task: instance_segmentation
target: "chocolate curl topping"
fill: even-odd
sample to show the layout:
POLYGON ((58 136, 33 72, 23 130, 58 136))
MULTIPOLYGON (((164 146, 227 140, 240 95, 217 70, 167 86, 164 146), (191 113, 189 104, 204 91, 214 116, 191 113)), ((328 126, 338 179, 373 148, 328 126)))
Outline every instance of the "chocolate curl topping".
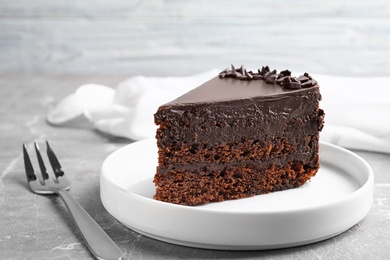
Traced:
POLYGON ((271 71, 268 66, 264 66, 256 72, 251 71, 247 71, 243 66, 237 69, 232 65, 230 69, 226 69, 219 74, 219 78, 231 77, 240 80, 263 80, 269 84, 275 84, 280 85, 283 89, 290 90, 294 90, 304 88, 308 88, 318 84, 307 72, 297 78, 291 76, 292 72, 288 70, 284 70, 279 73, 275 70, 271 71))
POLYGON ((247 71, 242 65, 240 68, 236 69, 232 64, 230 69, 225 69, 224 71, 220 72, 219 77, 221 78, 230 77, 241 80, 258 80, 263 79, 263 76, 259 72, 247 71))
POLYGON ((270 72, 270 68, 267 66, 264 67, 264 65, 261 70, 260 72, 259 70, 260 75, 264 76, 266 74, 269 72, 270 72))
POLYGON ((279 76, 282 77, 291 76, 291 71, 287 70, 284 70, 280 72, 279 76))
POLYGON ((250 71, 249 72, 245 70, 245 71, 244 75, 249 79, 251 79, 249 80, 253 79, 253 75, 251 74, 254 72, 250 71))

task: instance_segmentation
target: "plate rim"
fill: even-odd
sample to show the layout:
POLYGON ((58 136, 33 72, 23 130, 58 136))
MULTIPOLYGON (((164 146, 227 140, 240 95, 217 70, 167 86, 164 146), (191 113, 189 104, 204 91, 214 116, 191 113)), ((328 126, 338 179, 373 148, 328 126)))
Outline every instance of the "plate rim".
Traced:
MULTIPOLYGON (((295 214, 300 214, 304 212, 314 212, 320 210, 325 210, 337 204, 341 205, 346 202, 352 200, 356 197, 362 196, 362 193, 373 193, 374 176, 373 171, 369 164, 362 158, 358 155, 346 149, 336 145, 320 141, 320 148, 337 151, 349 156, 360 162, 364 166, 367 173, 367 180, 361 185, 356 190, 336 201, 324 203, 317 205, 306 206, 282 210, 257 211, 253 212, 243 211, 219 211, 217 209, 178 205, 159 201, 126 190, 118 186, 109 178, 105 178, 105 169, 112 158, 126 152, 129 147, 136 145, 141 145, 146 142, 151 142, 155 138, 149 138, 129 144, 115 151, 107 157, 102 166, 101 173, 101 197, 103 205, 109 213, 126 226, 140 233, 153 238, 167 242, 177 244, 196 247, 212 249, 225 249, 226 245, 219 245, 207 243, 206 244, 188 241, 183 241, 179 239, 174 239, 151 233, 133 226, 129 225, 118 219, 107 204, 104 197, 104 182, 107 181, 121 190, 139 201, 145 200, 145 203, 154 205, 165 210, 179 210, 185 213, 192 212, 210 214, 214 216, 223 214, 246 216, 264 215, 295 214)), ((325 236, 298 242, 275 245, 257 245, 245 246, 241 245, 237 246, 229 245, 229 249, 233 247, 237 250, 267 249, 280 248, 306 244, 316 242, 333 236, 341 233, 353 226, 352 225, 333 234, 329 234, 325 236)), ((361 218, 354 222, 355 224, 365 217, 371 208, 372 199, 368 208, 361 218)))

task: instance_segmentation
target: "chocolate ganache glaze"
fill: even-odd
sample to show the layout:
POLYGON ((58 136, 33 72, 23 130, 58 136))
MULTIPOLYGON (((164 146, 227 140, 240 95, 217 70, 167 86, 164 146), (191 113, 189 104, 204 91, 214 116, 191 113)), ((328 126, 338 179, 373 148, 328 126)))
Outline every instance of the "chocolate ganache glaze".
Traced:
POLYGON ((264 99, 272 99, 281 94, 286 95, 288 91, 289 93, 307 88, 318 87, 317 82, 307 73, 298 77, 292 77, 290 70, 285 70, 278 73, 274 70, 271 71, 267 65, 257 72, 248 71, 241 66, 239 69, 235 69, 233 65, 231 69, 227 69, 221 72, 218 77, 214 78, 195 89, 168 103, 165 105, 177 105, 189 103, 221 101, 229 101, 229 99, 242 99, 254 97, 264 97, 264 99))
MULTIPOLYGON (((163 147, 174 146, 175 143, 206 143, 210 145, 216 145, 220 143, 229 143, 240 142, 244 139, 251 140, 261 132, 262 137, 272 139, 277 134, 290 135, 281 137, 290 140, 292 135, 304 138, 308 136, 316 136, 323 126, 324 113, 318 106, 318 102, 321 98, 318 83, 307 74, 296 78, 292 77, 290 72, 286 70, 280 73, 273 72, 267 67, 262 68, 258 73, 248 72, 242 68, 222 71, 219 76, 214 77, 197 88, 160 107, 155 115, 155 123, 160 126, 156 134, 165 138, 158 138, 158 146, 163 147), (273 77, 276 81, 266 79, 273 77), (300 123, 303 119, 304 123, 300 123)), ((308 142, 298 138, 293 146, 298 150, 308 142)))

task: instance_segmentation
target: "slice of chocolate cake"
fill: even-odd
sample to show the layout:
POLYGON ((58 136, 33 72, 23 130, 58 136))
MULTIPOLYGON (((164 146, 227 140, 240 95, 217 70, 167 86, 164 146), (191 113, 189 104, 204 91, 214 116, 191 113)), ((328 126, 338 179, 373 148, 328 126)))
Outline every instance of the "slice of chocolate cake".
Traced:
POLYGON ((302 185, 317 173, 319 166, 319 132, 322 128, 324 113, 319 107, 320 95, 319 84, 306 73, 298 77, 291 76, 291 72, 286 70, 279 73, 266 67, 255 72, 247 71, 242 67, 237 69, 232 66, 204 84, 176 99, 159 107, 155 115, 155 123, 159 126, 156 134, 158 149, 158 165, 154 180, 156 187, 155 199, 166 202, 185 205, 196 205, 233 199, 238 199, 297 187, 302 185))

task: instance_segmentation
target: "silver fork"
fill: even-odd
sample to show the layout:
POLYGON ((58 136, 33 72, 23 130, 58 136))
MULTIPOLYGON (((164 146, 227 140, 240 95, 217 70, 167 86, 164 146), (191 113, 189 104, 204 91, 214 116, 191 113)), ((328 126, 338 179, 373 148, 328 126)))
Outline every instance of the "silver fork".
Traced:
POLYGON ((123 259, 123 254, 119 248, 95 221, 82 207, 77 201, 73 199, 67 191, 70 189, 70 183, 66 177, 56 156, 46 140, 47 150, 47 155, 54 173, 54 178, 50 178, 44 163, 37 143, 34 143, 36 153, 42 177, 41 180, 36 176, 25 144, 23 144, 23 151, 25 168, 28 184, 33 192, 39 194, 54 194, 59 195, 70 212, 86 244, 90 250, 97 259, 123 259))

